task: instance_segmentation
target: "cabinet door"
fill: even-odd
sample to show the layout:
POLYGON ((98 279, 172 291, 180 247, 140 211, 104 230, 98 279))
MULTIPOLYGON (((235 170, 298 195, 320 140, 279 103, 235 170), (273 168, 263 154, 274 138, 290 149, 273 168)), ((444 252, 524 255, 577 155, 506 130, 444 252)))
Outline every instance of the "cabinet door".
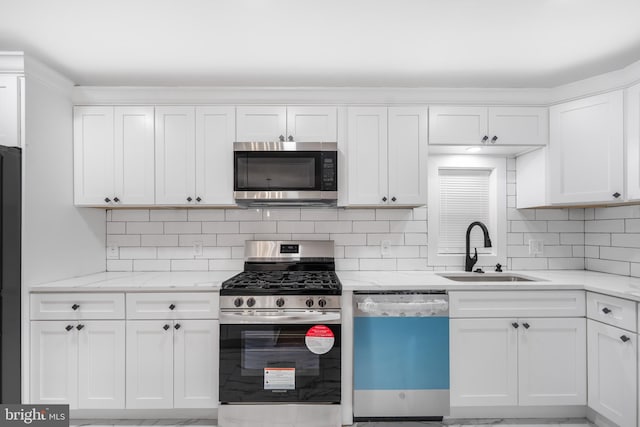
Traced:
POLYGON ((75 205, 110 205, 114 195, 114 107, 83 106, 74 108, 74 187, 75 205))
POLYGON ((173 325, 172 321, 154 320, 147 321, 127 321, 126 354, 126 409, 142 409, 173 408, 173 325))
POLYGON ((511 324, 517 321, 508 319, 451 319, 450 324, 450 346, 451 406, 455 407, 470 406, 506 406, 517 405, 518 401, 517 368, 517 330, 511 324))
POLYGON ((233 174, 233 143, 235 139, 235 109, 231 107, 196 107, 196 152, 195 156, 196 166, 196 202, 201 204, 218 205, 234 205, 233 190, 234 185, 233 174))
POLYGON ((519 401, 520 405, 544 406, 549 405, 586 405, 586 320, 582 318, 534 318, 519 320, 518 352, 519 382, 519 401))
POLYGON ((542 107, 492 107, 488 109, 489 137, 488 144, 511 145, 547 145, 549 134, 549 118, 548 108, 542 107))
POLYGON ((19 124, 20 117, 19 80, 18 76, 0 76, 0 145, 7 146, 20 146, 20 140, 19 136, 20 128, 19 124))
POLYGON ((175 320, 174 325, 174 408, 212 408, 218 406, 218 346, 219 326, 217 320, 175 320))
POLYGON ((115 155, 115 189, 114 194, 119 200, 118 204, 129 205, 153 204, 155 199, 155 185, 154 136, 154 107, 135 107, 116 107, 114 111, 115 123, 115 135, 114 139, 115 155))
POLYGON ((620 329, 588 319, 588 387, 588 406, 622 427, 636 427, 636 408, 637 396, 636 392, 637 370, 637 335, 628 332, 620 329), (629 338, 626 342, 622 340, 623 336, 629 338))
POLYGON ((418 107, 395 107, 388 110, 389 117, 388 122, 388 171, 389 199, 391 205, 423 205, 427 203, 427 109, 418 107))
POLYGON ((167 107, 157 107, 155 112, 156 140, 155 150, 156 172, 156 204, 195 204, 195 107, 169 106, 167 107))
POLYGON ((83 409, 125 409, 125 321, 88 321, 79 323, 83 326, 78 332, 78 356, 79 360, 78 391, 78 408, 83 409))
POLYGON ((258 106, 254 107, 237 107, 236 111, 237 117, 237 127, 236 129, 237 141, 244 142, 273 141, 279 141, 281 136, 286 139, 286 107, 282 106, 258 106))
POLYGON ((459 106, 437 106, 429 108, 429 144, 466 145, 474 145, 488 142, 488 132, 487 107, 459 106))
POLYGON ((31 403, 38 404, 69 404, 71 409, 76 409, 78 405, 78 392, 77 388, 78 370, 78 347, 76 326, 75 322, 59 321, 31 321, 30 382, 31 403))
POLYGON ((287 107, 287 139, 290 135, 296 142, 337 142, 337 107, 287 107))
POLYGON ((386 205, 389 201, 388 186, 387 129, 387 109, 383 107, 356 107, 348 109, 348 141, 347 145, 348 179, 348 205, 386 205))
POLYGON ((626 121, 627 154, 626 158, 627 176, 627 198, 631 200, 640 200, 640 84, 628 89, 626 93, 626 103, 625 107, 626 121))
POLYGON ((552 204, 614 202, 624 200, 623 179, 623 97, 622 90, 554 106, 550 108, 550 150, 549 154, 550 170, 550 200, 552 204))

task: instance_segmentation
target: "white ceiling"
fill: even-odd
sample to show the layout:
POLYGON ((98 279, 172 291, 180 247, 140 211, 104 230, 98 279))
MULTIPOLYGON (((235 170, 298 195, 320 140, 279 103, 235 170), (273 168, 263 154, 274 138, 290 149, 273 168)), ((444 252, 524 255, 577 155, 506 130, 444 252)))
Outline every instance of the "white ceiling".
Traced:
POLYGON ((277 86, 341 86, 550 87, 623 67, 640 59, 640 0, 54 0, 0 0, 0 50, 23 50, 43 60, 81 85, 277 86))

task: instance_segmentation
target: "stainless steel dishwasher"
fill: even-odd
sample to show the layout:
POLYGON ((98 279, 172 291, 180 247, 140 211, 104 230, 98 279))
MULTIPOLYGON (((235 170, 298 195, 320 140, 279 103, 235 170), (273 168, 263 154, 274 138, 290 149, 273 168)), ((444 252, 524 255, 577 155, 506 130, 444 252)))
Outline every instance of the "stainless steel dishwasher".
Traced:
POLYGON ((358 293, 354 296, 354 415, 355 420, 406 419, 439 420, 449 414, 449 311, 448 296, 445 291, 417 292, 394 292, 358 293))

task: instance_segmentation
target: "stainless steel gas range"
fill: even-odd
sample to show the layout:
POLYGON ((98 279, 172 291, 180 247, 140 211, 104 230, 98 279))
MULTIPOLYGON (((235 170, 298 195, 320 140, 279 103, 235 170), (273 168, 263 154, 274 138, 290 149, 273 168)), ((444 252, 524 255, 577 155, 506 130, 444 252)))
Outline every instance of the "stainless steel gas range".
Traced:
POLYGON ((341 376, 341 285, 335 273, 334 241, 247 241, 245 247, 245 271, 224 282, 220 292, 220 391, 219 425, 223 427, 240 426, 340 426, 341 376))

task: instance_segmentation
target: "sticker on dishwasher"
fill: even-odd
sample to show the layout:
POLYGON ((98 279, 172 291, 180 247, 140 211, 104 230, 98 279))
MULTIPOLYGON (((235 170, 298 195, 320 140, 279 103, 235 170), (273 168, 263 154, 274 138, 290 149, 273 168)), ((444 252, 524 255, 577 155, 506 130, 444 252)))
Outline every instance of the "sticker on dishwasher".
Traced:
POLYGON ((295 390, 295 368, 264 368, 264 390, 295 390))
POLYGON ((305 337, 305 342, 307 347, 312 353, 320 355, 329 352, 333 347, 335 340, 334 334, 329 327, 322 325, 315 325, 308 330, 305 337))

